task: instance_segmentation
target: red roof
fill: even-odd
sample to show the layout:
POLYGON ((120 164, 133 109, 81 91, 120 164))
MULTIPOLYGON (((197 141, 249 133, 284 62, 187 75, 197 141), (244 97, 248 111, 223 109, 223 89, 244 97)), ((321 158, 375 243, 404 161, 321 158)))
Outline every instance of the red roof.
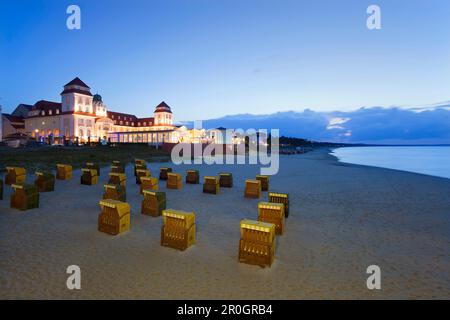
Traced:
POLYGON ((32 110, 46 110, 44 111, 58 109, 61 113, 62 105, 62 104, 57 102, 53 102, 45 100, 41 100, 37 102, 36 102, 33 107, 32 110))
POLYGON ((138 118, 134 115, 122 113, 117 112, 107 111, 107 117, 112 119, 115 120, 119 120, 119 116, 120 116, 120 120, 130 121, 138 121, 138 118), (114 119, 113 117, 114 115, 114 119), (125 119, 126 117, 126 120, 125 119))
POLYGON ((3 114, 3 116, 7 119, 8 119, 9 122, 13 123, 24 124, 24 119, 21 117, 13 116, 9 114, 3 114))
POLYGON ((80 79, 77 77, 75 78, 71 81, 65 85, 64 86, 64 87, 68 86, 75 85, 83 87, 90 89, 90 87, 80 79))
POLYGON ((121 125, 119 121, 123 121, 122 125, 127 127, 126 122, 129 122, 128 126, 136 127, 139 126, 138 123, 141 123, 141 127, 145 121, 146 125, 146 126, 153 125, 154 123, 154 117, 138 118, 135 115, 122 113, 117 112, 107 111, 107 117, 115 121, 117 125, 121 125))
POLYGON ((62 94, 71 93, 77 93, 89 96, 93 96, 92 95, 89 91, 85 90, 78 89, 72 88, 70 89, 65 89, 61 92, 61 96, 62 94))
POLYGON ((145 121, 146 125, 145 126, 153 125, 154 123, 154 118, 152 117, 148 117, 146 118, 140 118, 138 119, 138 123, 141 123, 142 126, 145 121))
POLYGON ((158 105, 157 105, 155 109, 155 113, 158 112, 163 112, 172 113, 170 106, 168 106, 164 101, 162 102, 158 105))

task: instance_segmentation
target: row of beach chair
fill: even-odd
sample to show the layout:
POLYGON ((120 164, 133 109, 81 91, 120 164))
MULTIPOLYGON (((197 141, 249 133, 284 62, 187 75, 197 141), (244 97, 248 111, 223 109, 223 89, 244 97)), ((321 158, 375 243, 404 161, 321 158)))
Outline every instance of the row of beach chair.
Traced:
MULTIPOLYGON (((240 224, 241 234, 239 245, 239 261, 262 266, 270 266, 274 260, 275 248, 275 235, 283 235, 285 228, 285 219, 289 213, 289 195, 284 193, 268 192, 268 201, 258 203, 258 220, 243 219, 240 224)), ((166 193, 158 190, 158 179, 152 176, 144 160, 136 159, 134 165, 134 174, 142 196, 141 214, 157 217, 163 215, 163 225, 161 229, 161 245, 184 250, 195 243, 196 235, 195 213, 166 208, 166 193)), ((108 183, 104 185, 104 193, 99 203, 101 211, 98 217, 98 230, 109 234, 117 235, 130 229, 130 206, 126 201, 126 184, 125 165, 118 161, 113 161, 109 175, 108 183)), ((55 184, 55 177, 52 173, 37 171, 34 184, 26 184, 26 169, 16 167, 8 167, 5 183, 12 186, 14 190, 11 196, 11 207, 22 210, 26 210, 39 207, 39 192, 50 192, 54 190, 55 184)), ((204 176, 203 193, 218 194, 221 187, 226 188, 233 188, 233 177, 231 173, 221 173, 217 176, 204 176)), ((250 198, 261 198, 261 191, 269 191, 269 176, 258 175, 253 179, 246 179, 244 196, 250 198)), ((100 174, 100 166, 89 161, 81 170, 80 183, 84 185, 97 185, 100 174)), ((182 189, 182 176, 178 173, 174 173, 170 167, 162 167, 159 173, 159 180, 165 180, 167 189, 182 189)), ((65 164, 58 164, 56 168, 56 179, 63 180, 69 180, 73 177, 72 166, 65 164)), ((186 184, 199 184, 200 180, 199 170, 187 170, 185 180, 186 184)), ((0 179, 0 200, 3 196, 3 181, 0 179)))

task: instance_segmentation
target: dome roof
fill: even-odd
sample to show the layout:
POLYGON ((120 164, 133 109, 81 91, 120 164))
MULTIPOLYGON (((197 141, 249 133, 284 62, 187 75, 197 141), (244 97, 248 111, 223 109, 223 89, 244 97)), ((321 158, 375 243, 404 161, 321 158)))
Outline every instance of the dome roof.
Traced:
POLYGON ((96 93, 93 97, 93 101, 96 102, 96 101, 101 102, 102 102, 102 98, 101 95, 97 94, 96 93))
POLYGON ((164 101, 162 102, 157 106, 156 107, 154 112, 156 113, 159 112, 163 112, 172 113, 171 109, 164 101))

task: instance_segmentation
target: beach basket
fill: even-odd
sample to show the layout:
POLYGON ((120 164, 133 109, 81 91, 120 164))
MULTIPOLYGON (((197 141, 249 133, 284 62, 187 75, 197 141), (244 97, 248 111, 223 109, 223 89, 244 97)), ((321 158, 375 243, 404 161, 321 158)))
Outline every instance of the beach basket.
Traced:
POLYGON ((80 179, 80 183, 83 185, 95 185, 98 183, 98 179, 97 170, 93 169, 83 168, 82 170, 81 168, 82 174, 80 179))
POLYGON ((210 176, 205 176, 204 179, 203 189, 203 193, 216 194, 218 194, 220 189, 219 181, 218 177, 210 176))
POLYGON ((125 170, 123 166, 121 165, 111 165, 110 172, 113 173, 125 173, 125 170))
POLYGON ((55 181, 55 177, 52 173, 46 172, 35 172, 36 178, 34 183, 38 190, 38 192, 49 192, 54 191, 55 181))
POLYGON ((245 197, 250 198, 260 198, 261 196, 261 181, 259 180, 255 180, 247 179, 245 182, 245 194, 244 192, 245 197))
POLYGON ((239 262, 255 265, 263 267, 267 266, 271 266, 274 259, 275 247, 275 224, 243 219, 240 223, 241 238, 239 244, 239 262))
POLYGON ((119 166, 124 167, 124 165, 121 161, 117 160, 113 160, 112 163, 113 166, 119 166))
POLYGON ((145 165, 146 163, 147 162, 143 159, 135 159, 134 161, 135 165, 145 165))
POLYGON ((284 210, 286 219, 289 215, 289 194, 285 193, 269 192, 268 196, 269 200, 269 202, 276 203, 280 203, 284 204, 284 210))
POLYGON ((136 184, 141 184, 141 178, 146 177, 150 177, 151 175, 150 171, 146 169, 137 169, 136 172, 136 184))
POLYGON ((159 179, 162 180, 167 180, 168 178, 168 173, 171 172, 172 172, 172 168, 168 167, 161 167, 160 170, 159 179))
POLYGON ((98 219, 98 230, 101 232, 107 233, 112 235, 116 235, 124 232, 130 229, 130 206, 128 203, 115 200, 108 199, 106 200, 101 200, 99 203, 101 210, 98 219))
POLYGON ((88 162, 85 164, 85 168, 89 169, 93 169, 97 171, 97 176, 100 176, 100 165, 98 163, 88 162))
POLYGON ((167 189, 181 189, 182 187, 182 178, 181 174, 175 173, 168 173, 167 176, 168 177, 167 182, 167 186, 166 184, 167 189))
POLYGON ((184 250, 195 243, 196 233, 195 214, 192 212, 187 212, 176 210, 168 209, 163 211, 164 223, 161 230, 161 245, 171 247, 180 250, 184 250))
POLYGON ((6 185, 19 184, 24 184, 26 179, 26 172, 25 168, 19 167, 6 167, 7 173, 5 177, 5 183, 6 185))
POLYGON ((260 202, 258 205, 258 220, 264 222, 271 223, 275 225, 275 231, 278 236, 284 233, 285 221, 284 204, 280 203, 260 202))
POLYGON ((268 191, 269 189, 269 176, 267 175, 256 175, 256 180, 262 181, 261 182, 261 190, 264 191, 268 191))
POLYGON ((197 170, 187 170, 186 178, 185 180, 187 184, 199 184, 199 171, 197 170))
POLYGON ((73 169, 71 165, 63 164, 57 164, 57 173, 56 178, 59 180, 68 180, 72 179, 73 169))
POLYGON ((0 179, 0 200, 3 200, 3 195, 4 183, 2 179, 0 179))
POLYGON ((229 188, 233 187, 233 177, 231 173, 220 173, 219 176, 219 181, 220 187, 224 187, 229 188))
POLYGON ((13 192, 11 195, 10 204, 10 208, 15 208, 21 210, 26 210, 40 207, 39 206, 39 193, 37 188, 35 185, 23 184, 12 184, 13 192))
POLYGON ((145 160, 141 159, 135 159, 134 162, 134 174, 136 177, 136 170, 143 170, 147 169, 147 166, 145 160))
POLYGON ((140 182, 141 180, 140 189, 140 194, 143 194, 143 191, 146 190, 158 190, 158 179, 155 177, 141 177, 140 182))
POLYGON ((116 184, 120 185, 124 187, 126 186, 126 175, 123 173, 115 173, 111 172, 110 174, 109 172, 109 179, 108 184, 116 184))
POLYGON ((126 200, 126 191, 125 187, 119 184, 105 184, 104 187, 105 190, 103 194, 103 199, 109 199, 121 201, 125 202, 126 200))
POLYGON ((140 170, 147 170, 147 166, 145 164, 143 165, 139 164, 135 164, 134 167, 134 175, 137 176, 137 171, 140 170))
POLYGON ((148 190, 143 191, 144 198, 142 202, 141 209, 141 214, 149 215, 155 217, 162 215, 162 211, 166 209, 166 196, 165 192, 161 192, 148 190))
POLYGON ((125 173, 125 166, 121 161, 115 160, 113 162, 112 160, 111 171, 109 172, 118 173, 125 173))

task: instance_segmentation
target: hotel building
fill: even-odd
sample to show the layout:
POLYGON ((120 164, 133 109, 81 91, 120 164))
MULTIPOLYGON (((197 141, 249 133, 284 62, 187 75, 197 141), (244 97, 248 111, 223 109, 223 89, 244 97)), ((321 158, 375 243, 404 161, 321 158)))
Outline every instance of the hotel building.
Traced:
MULTIPOLYGON (((175 126, 173 122, 173 114, 171 108, 164 101, 155 107, 152 117, 139 118, 131 114, 109 111, 99 94, 92 94, 88 85, 77 77, 65 85, 61 94, 61 102, 55 102, 44 100, 40 100, 33 105, 21 104, 10 114, 2 114, 2 120, 0 124, 0 142, 3 134, 3 139, 27 136, 39 141, 44 141, 51 144, 61 144, 65 142, 80 143, 103 141, 107 140, 114 143, 146 143, 150 144, 173 143, 199 143, 206 144, 210 143, 221 144, 225 143, 225 128, 220 128, 207 130, 203 129, 188 129, 184 126, 175 126)), ((243 143, 245 138, 234 135, 231 143, 236 144, 243 143)))
POLYGON ((61 102, 56 102, 41 100, 32 105, 20 104, 11 115, 3 115, 3 127, 8 126, 10 121, 12 127, 20 128, 22 132, 38 140, 50 140, 55 143, 62 143, 64 139, 81 143, 91 141, 97 141, 103 139, 108 139, 112 142, 147 143, 178 142, 180 135, 185 135, 186 127, 173 126, 173 114, 170 107, 164 102, 156 106, 153 113, 153 117, 139 118, 131 114, 109 111, 99 94, 92 95, 90 87, 79 78, 75 78, 64 86, 61 96, 61 102))

